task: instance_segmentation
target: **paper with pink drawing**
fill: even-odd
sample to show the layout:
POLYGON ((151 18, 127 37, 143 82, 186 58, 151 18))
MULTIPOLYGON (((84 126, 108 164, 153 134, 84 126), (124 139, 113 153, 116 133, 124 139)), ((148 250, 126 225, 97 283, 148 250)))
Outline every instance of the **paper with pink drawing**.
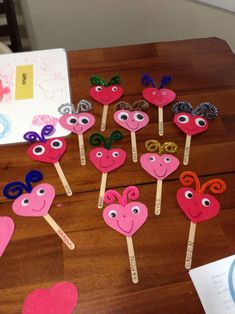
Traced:
POLYGON ((13 234, 15 225, 13 220, 11 217, 5 216, 0 216, 0 257, 2 256, 13 234))
POLYGON ((67 58, 66 52, 62 49, 52 49, 50 50, 45 50, 4 55, 0 55, 0 144, 5 144, 23 142, 22 136, 29 128, 37 131, 47 124, 51 124, 56 127, 56 136, 65 136, 71 132, 62 127, 58 122, 61 115, 58 111, 58 105, 65 103, 70 103, 70 91, 68 71, 67 58))

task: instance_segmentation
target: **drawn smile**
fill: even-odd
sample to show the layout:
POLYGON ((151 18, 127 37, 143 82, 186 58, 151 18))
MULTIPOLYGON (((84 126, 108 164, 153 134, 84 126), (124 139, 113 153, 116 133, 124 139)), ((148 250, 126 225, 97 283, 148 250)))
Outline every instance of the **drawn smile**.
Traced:
POLYGON ((155 177, 164 177, 166 174, 167 173, 167 169, 166 169, 164 174, 162 175, 157 174, 155 170, 156 169, 153 170, 155 175, 157 176, 155 177))
POLYGON ((103 168, 107 168, 113 166, 115 162, 113 161, 115 160, 111 160, 111 163, 107 165, 103 166, 105 165, 102 165, 102 161, 100 161, 100 167, 103 168))
POLYGON ((188 211, 191 217, 196 218, 200 216, 202 212, 201 211, 195 215, 192 214, 190 208, 188 208, 188 211))
POLYGON ((120 229, 121 230, 126 233, 131 233, 131 232, 133 228, 133 219, 132 222, 130 230, 126 230, 121 227, 119 223, 119 221, 117 221, 117 225, 120 229))
POLYGON ((45 205, 45 201, 43 201, 43 206, 39 209, 33 209, 32 207, 32 211, 36 212, 40 212, 44 207, 45 205))
POLYGON ((126 124, 128 127, 129 128, 132 130, 137 130, 139 125, 139 123, 137 123, 137 127, 135 128, 131 127, 128 123, 127 121, 126 124))

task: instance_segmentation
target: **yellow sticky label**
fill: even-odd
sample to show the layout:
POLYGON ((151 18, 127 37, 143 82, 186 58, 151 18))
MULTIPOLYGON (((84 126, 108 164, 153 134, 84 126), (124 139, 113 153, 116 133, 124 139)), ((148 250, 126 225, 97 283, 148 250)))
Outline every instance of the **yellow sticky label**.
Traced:
POLYGON ((15 93, 15 99, 17 100, 24 99, 28 99, 33 98, 33 65, 24 65, 20 66, 17 66, 16 68, 15 93))

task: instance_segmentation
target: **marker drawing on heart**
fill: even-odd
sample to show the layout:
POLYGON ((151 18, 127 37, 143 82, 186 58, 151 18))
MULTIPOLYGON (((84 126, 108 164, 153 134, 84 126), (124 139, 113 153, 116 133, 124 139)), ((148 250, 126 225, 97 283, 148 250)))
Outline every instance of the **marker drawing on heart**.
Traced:
POLYGON ((120 78, 119 76, 115 76, 110 79, 108 83, 107 83, 102 79, 100 77, 96 76, 93 75, 90 80, 91 84, 96 85, 90 89, 90 96, 98 102, 102 104, 103 106, 103 110, 101 122, 101 132, 105 131, 106 127, 107 118, 108 110, 108 106, 112 103, 119 99, 123 94, 123 88, 117 84, 121 83, 120 82, 120 78))
POLYGON ((152 77, 151 78, 148 74, 144 74, 142 77, 141 81, 144 86, 152 85, 152 87, 148 87, 143 90, 143 97, 150 103, 158 107, 158 131, 160 136, 164 136, 163 115, 163 107, 164 107, 174 101, 176 97, 176 93, 171 90, 166 88, 163 88, 168 85, 172 79, 172 77, 170 76, 163 76, 160 83, 159 88, 157 88, 156 84, 152 77))
POLYGON ((126 236, 131 274, 133 284, 134 283, 138 283, 138 274, 135 255, 134 250, 132 238, 133 234, 144 224, 146 220, 148 215, 148 211, 146 206, 142 203, 136 201, 139 197, 139 192, 136 186, 130 186, 124 189, 122 197, 118 192, 114 190, 110 190, 106 191, 104 197, 104 202, 109 205, 104 209, 103 214, 103 218, 106 224, 111 228, 125 236, 126 236), (114 204, 116 198, 119 204, 114 204), (132 201, 128 205, 128 200, 132 201))
POLYGON ((206 182, 201 186, 198 176, 194 172, 188 171, 184 171, 180 176, 180 182, 185 187, 178 189, 176 197, 179 206, 184 213, 191 222, 190 227, 187 248, 185 263, 185 269, 190 269, 191 268, 194 245, 195 238, 196 224, 210 219, 216 216, 219 212, 220 208, 220 204, 218 200, 213 196, 209 194, 203 194, 208 187, 213 194, 219 194, 223 193, 226 189, 226 184, 220 179, 213 179, 206 182), (193 184, 195 184, 195 190, 189 187, 193 184))
POLYGON ((11 217, 5 216, 0 216, 0 257, 2 256, 13 234, 15 225, 13 220, 11 217))
POLYGON ((189 160, 190 149, 191 143, 191 136, 197 134, 207 131, 209 124, 208 120, 212 120, 218 116, 218 109, 212 104, 208 102, 204 102, 200 104, 194 109, 189 102, 184 101, 180 101, 173 105, 172 109, 175 115, 173 121, 186 135, 185 147, 184 151, 183 164, 188 166, 189 160))
POLYGON ((88 111, 92 109, 92 104, 86 100, 81 100, 77 105, 76 110, 73 104, 65 103, 67 104, 62 104, 58 109, 59 112, 63 115, 59 120, 60 125, 66 129, 78 135, 78 140, 80 155, 81 165, 86 165, 86 160, 84 143, 83 134, 84 133, 94 125, 95 121, 95 116, 87 112, 88 111))
POLYGON ((69 196, 73 195, 71 189, 65 176, 59 163, 60 159, 65 152, 67 147, 66 141, 62 138, 53 138, 46 140, 46 136, 48 136, 52 134, 55 128, 51 125, 45 125, 41 131, 41 135, 34 131, 30 131, 24 134, 24 139, 30 143, 39 140, 40 144, 38 142, 33 144, 28 148, 27 153, 31 159, 42 162, 55 164, 54 165, 63 185, 67 195, 69 196))
POLYGON ((103 197, 106 189, 107 173, 108 173, 122 166, 126 159, 126 152, 120 148, 111 149, 112 143, 115 140, 121 140, 123 137, 122 133, 117 130, 112 132, 108 140, 107 140, 99 133, 93 133, 90 137, 90 144, 93 146, 98 146, 102 143, 104 144, 104 148, 99 147, 94 149, 90 151, 89 156, 90 160, 93 164, 102 174, 100 190, 98 204, 98 208, 103 208, 103 197))
POLYGON ((137 162, 138 160, 137 146, 136 139, 136 132, 141 129, 145 127, 148 124, 149 120, 149 116, 144 111, 148 109, 149 104, 144 100, 137 100, 131 104, 127 103, 128 102, 122 101, 118 102, 115 107, 116 111, 114 114, 114 118, 115 122, 119 124, 122 127, 130 131, 131 135, 132 157, 133 162, 137 162))
POLYGON ((9 199, 14 200, 12 207, 13 210, 17 215, 27 217, 44 217, 44 218, 67 246, 70 249, 74 249, 75 245, 64 232, 54 220, 48 213, 53 201, 55 197, 55 190, 53 186, 49 184, 45 183, 37 185, 36 187, 32 188, 32 183, 35 183, 41 181, 43 177, 41 172, 34 170, 28 173, 25 178, 25 183, 20 181, 16 181, 9 183, 4 187, 3 192, 4 196, 9 199), (23 193, 25 191, 28 193, 23 193))
POLYGON ((173 142, 165 142, 162 146, 158 141, 154 140, 149 140, 144 143, 147 149, 150 153, 143 154, 140 159, 140 162, 143 169, 157 180, 157 185, 155 203, 155 214, 160 216, 161 210, 162 188, 162 184, 163 180, 176 170, 179 166, 180 163, 178 158, 172 155, 172 154, 176 153, 177 149, 177 145, 173 142))
POLYGON ((73 314, 78 302, 78 289, 72 282, 62 281, 55 284, 48 289, 41 288, 34 290, 28 294, 24 302, 22 314, 73 314))

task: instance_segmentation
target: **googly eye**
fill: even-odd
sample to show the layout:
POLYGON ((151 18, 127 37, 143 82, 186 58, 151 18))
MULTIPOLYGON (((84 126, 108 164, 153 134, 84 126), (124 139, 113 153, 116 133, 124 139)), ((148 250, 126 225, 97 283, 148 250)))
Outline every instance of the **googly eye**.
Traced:
POLYGON ((33 154, 39 156, 43 154, 44 154, 45 151, 45 147, 41 145, 38 145, 34 147, 33 150, 33 154))
POLYGON ((165 157, 164 160, 166 163, 170 163, 171 162, 171 158, 169 157, 165 157))
POLYGON ((108 214, 110 218, 116 218, 117 216, 117 211, 115 210, 110 210, 108 214))
POLYGON ((98 92, 102 91, 102 87, 100 86, 96 86, 95 90, 98 92))
POLYGON ((60 149, 63 145, 62 141, 58 139, 54 139, 56 140, 53 140, 50 144, 52 148, 56 149, 60 149))
POLYGON ((203 198, 202 201, 202 205, 206 207, 208 207, 210 204, 210 200, 206 198, 203 198))
POLYGON ((77 123, 77 118, 74 116, 69 116, 71 117, 67 118, 66 123, 70 125, 73 125, 77 123))
POLYGON ((193 195, 194 194, 190 191, 186 191, 184 194, 187 199, 192 199, 193 195))
POLYGON ((25 207, 28 206, 30 201, 28 201, 30 200, 26 198, 21 201, 21 206, 25 207))
POLYGON ((177 119, 179 123, 185 124, 189 122, 189 117, 185 115, 179 115, 177 119))
POLYGON ((157 93, 156 91, 152 91, 154 92, 151 94, 155 96, 157 93))
POLYGON ((139 122, 142 121, 143 121, 144 117, 145 116, 141 113, 135 113, 134 115, 134 119, 139 122))
POLYGON ((119 153, 115 151, 115 152, 112 153, 112 156, 116 158, 119 156, 119 153))
POLYGON ((136 206, 135 206, 131 208, 132 213, 136 215, 140 213, 140 207, 136 206))
POLYGON ((42 189, 40 189, 35 193, 39 196, 43 196, 45 194, 45 190, 41 188, 42 189))
POLYGON ((80 124, 84 125, 88 123, 89 123, 89 118, 85 116, 81 116, 78 121, 79 121, 80 124))
POLYGON ((195 124, 200 127, 204 127, 206 125, 206 121, 202 118, 196 118, 195 120, 195 124))
POLYGON ((150 162, 154 162, 155 161, 155 157, 154 156, 150 156, 149 159, 150 162))
POLYGON ((115 86, 113 86, 112 89, 113 92, 116 92, 118 88, 115 86))
POLYGON ((125 112, 120 112, 118 115, 118 119, 121 121, 125 121, 129 118, 129 114, 125 112))
POLYGON ((101 152, 97 152, 96 155, 96 157, 101 158, 103 155, 103 153, 101 152))

